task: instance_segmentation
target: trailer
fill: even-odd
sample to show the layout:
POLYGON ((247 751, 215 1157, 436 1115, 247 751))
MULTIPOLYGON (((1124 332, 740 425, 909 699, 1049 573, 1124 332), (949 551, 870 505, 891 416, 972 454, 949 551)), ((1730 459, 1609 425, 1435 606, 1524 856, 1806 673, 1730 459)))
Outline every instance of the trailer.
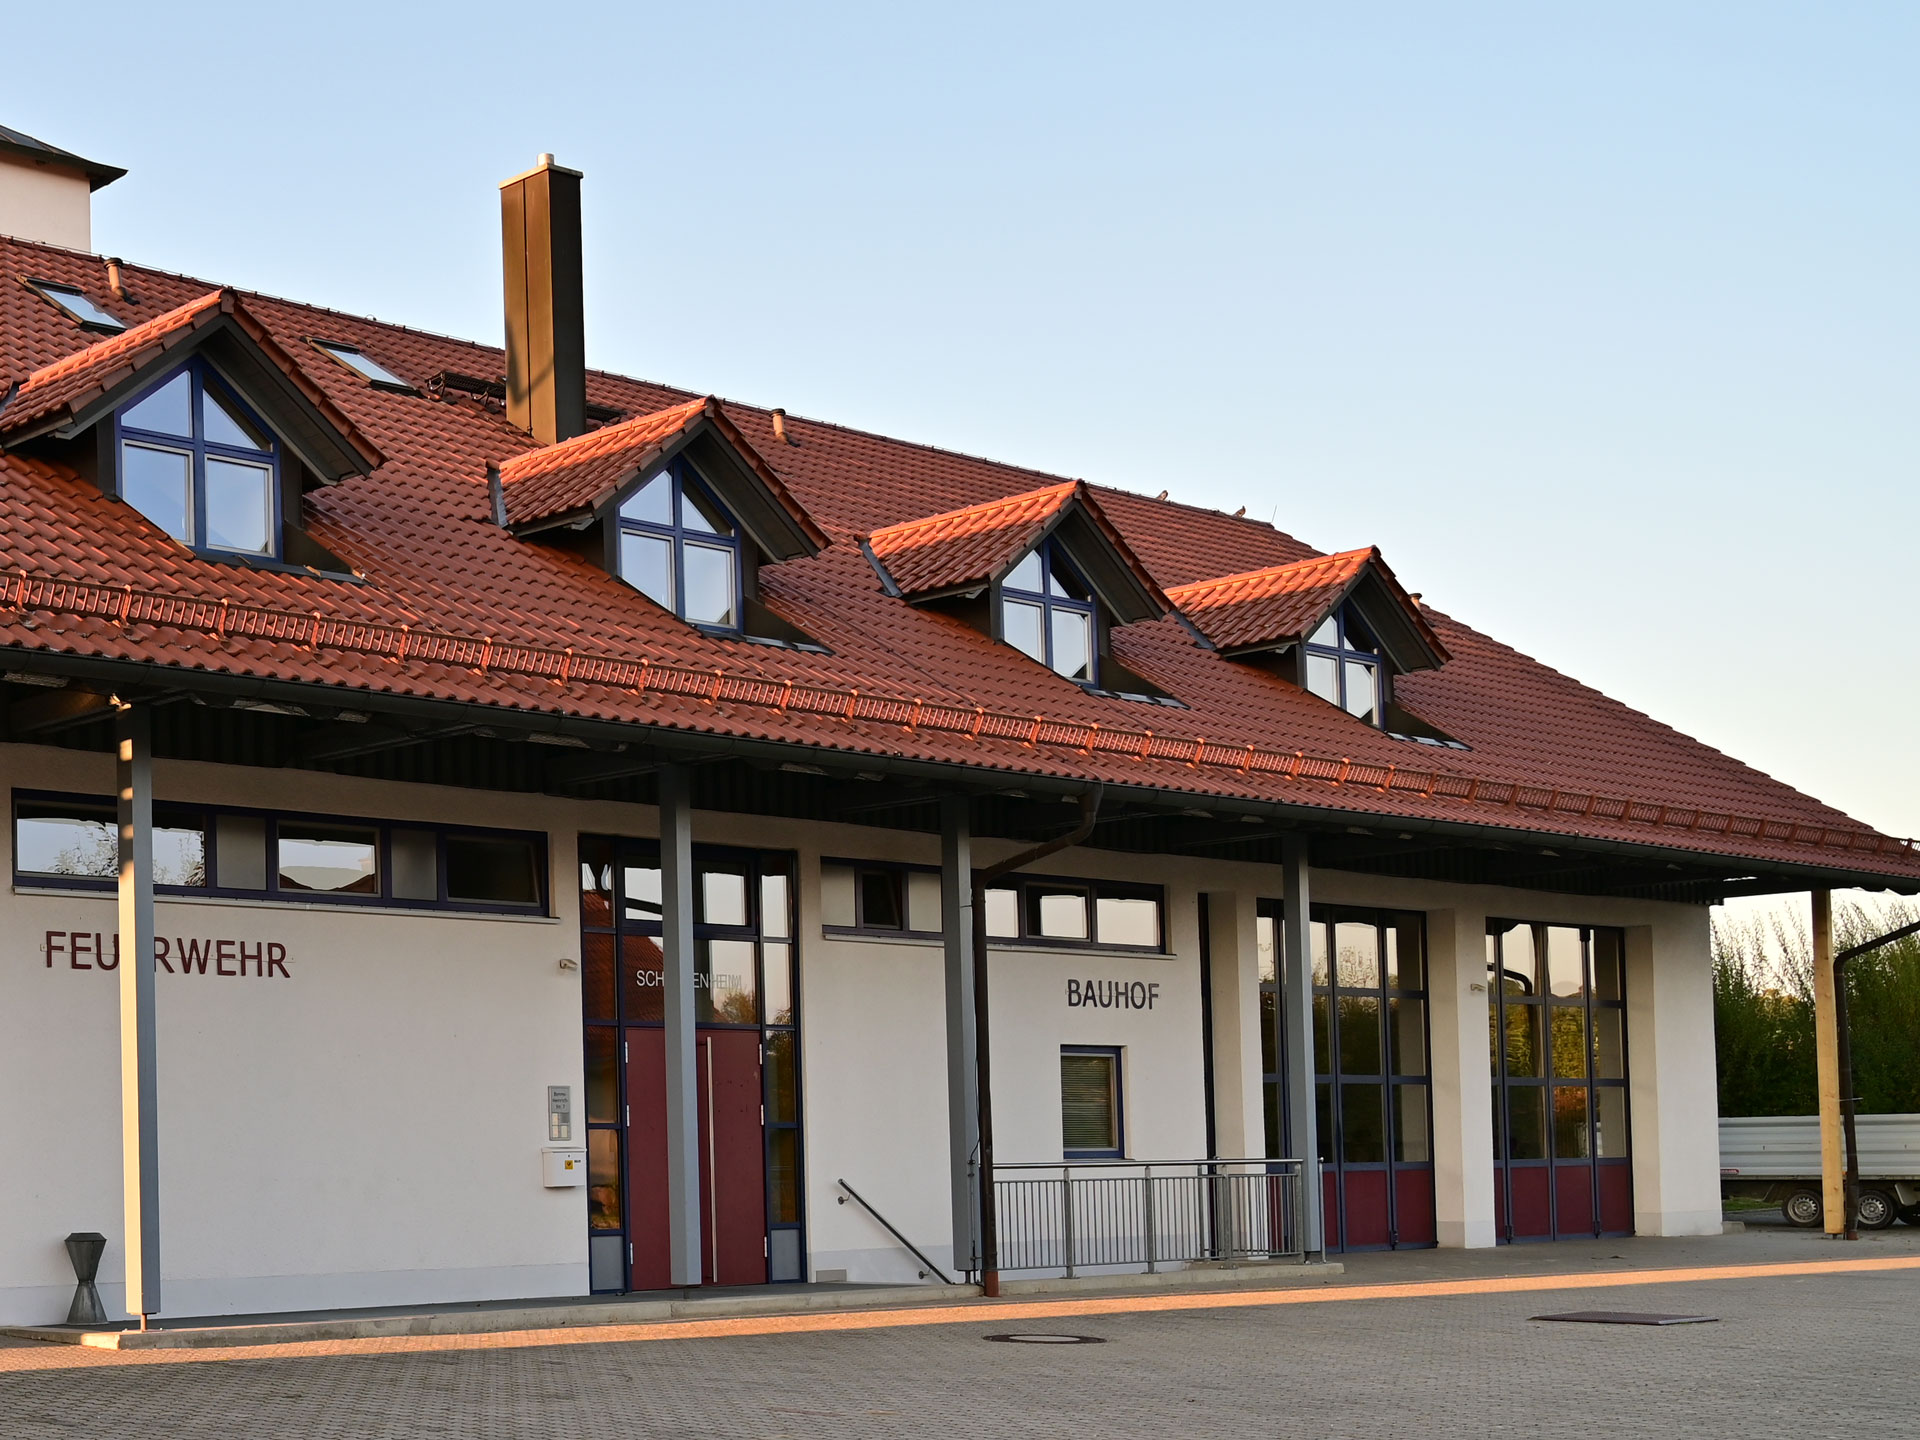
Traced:
MULTIPOLYGON (((1779 1204, 1788 1223, 1804 1228, 1818 1227, 1823 1219, 1820 1119, 1813 1117, 1724 1117, 1718 1122, 1723 1199, 1757 1199, 1779 1204)), ((1860 1172, 1859 1229, 1882 1229, 1898 1220, 1920 1227, 1920 1114, 1859 1115, 1856 1120, 1860 1172)))

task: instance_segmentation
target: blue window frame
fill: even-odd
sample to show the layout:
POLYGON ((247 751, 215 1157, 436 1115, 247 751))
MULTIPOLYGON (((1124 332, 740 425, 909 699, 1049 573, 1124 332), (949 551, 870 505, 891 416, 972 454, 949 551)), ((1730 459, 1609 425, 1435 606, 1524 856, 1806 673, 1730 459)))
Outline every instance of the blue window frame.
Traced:
POLYGON ((280 529, 280 450, 274 435, 203 362, 197 358, 153 385, 115 413, 120 496, 175 539, 197 550, 275 557, 280 529))
POLYGON ((689 462, 678 458, 627 496, 618 509, 618 565, 621 578, 690 624, 713 631, 739 632, 743 605, 742 546, 737 526, 689 462))
POLYGON ((1385 707, 1383 664, 1378 643, 1348 605, 1344 605, 1323 621, 1305 643, 1305 687, 1312 693, 1338 706, 1376 728, 1384 726, 1385 707))
POLYGON ((1064 677, 1086 686, 1097 685, 1097 619, 1091 589, 1081 580, 1061 550, 1049 538, 1027 554, 1000 583, 999 626, 1001 639, 1064 677))
POLYGON ((1118 1159, 1126 1156, 1121 1075, 1121 1051, 1118 1047, 1062 1046, 1061 1051, 1061 1095, 1063 1159, 1118 1159))

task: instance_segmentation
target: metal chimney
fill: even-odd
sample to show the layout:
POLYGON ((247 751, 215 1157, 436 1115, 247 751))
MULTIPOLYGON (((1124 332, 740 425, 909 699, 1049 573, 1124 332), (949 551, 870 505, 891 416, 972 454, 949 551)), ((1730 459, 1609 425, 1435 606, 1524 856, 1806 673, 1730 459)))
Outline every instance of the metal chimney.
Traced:
POLYGON ((556 166, 552 154, 542 154, 536 167, 501 184, 505 317, 507 418, 543 444, 553 444, 585 432, 584 317, 580 192, 582 172, 556 166))

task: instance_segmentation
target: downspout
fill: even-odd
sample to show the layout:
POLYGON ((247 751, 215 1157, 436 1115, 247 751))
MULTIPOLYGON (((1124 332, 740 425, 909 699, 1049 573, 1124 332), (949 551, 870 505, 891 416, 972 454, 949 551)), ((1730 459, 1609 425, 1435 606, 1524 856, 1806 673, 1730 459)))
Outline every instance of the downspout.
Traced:
POLYGON ((988 1298, 999 1295, 997 1223, 993 1185, 993 1142, 990 1061, 990 1029, 986 905, 986 889, 998 878, 1083 841, 1091 834, 1097 818, 1102 788, 1099 782, 1079 797, 1080 817, 1074 830, 973 872, 973 951, 979 1164, 978 1171, 982 1290, 988 1298))
POLYGON ((1860 1176, 1856 1121, 1856 1108, 1850 1039, 1850 1021, 1845 969, 1851 961, 1886 945, 1920 932, 1920 920, 1838 953, 1833 960, 1834 1004, 1838 1065, 1841 1085, 1840 1104, 1846 1159, 1843 1195, 1845 1240, 1858 1241, 1858 1210, 1860 1195, 1860 1176))

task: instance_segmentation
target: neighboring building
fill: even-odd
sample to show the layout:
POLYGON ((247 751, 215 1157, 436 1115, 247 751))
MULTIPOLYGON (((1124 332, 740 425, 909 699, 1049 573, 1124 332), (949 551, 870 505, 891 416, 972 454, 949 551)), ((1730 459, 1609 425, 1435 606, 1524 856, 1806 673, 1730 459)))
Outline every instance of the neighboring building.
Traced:
MULTIPOLYGON (((506 352, 18 239, 0 243, 0 638, 13 883, 0 911, 0 1320, 58 1320, 73 1289, 61 1237, 103 1231, 110 1307, 134 1247, 141 1311, 203 1315, 806 1278, 912 1280, 924 1269, 842 1186, 852 1186, 939 1267, 972 1268, 972 867, 1070 833, 1085 840, 983 884, 995 1163, 1261 1161, 1304 1153, 1325 1204, 1285 1218, 1289 1250, 1719 1230, 1708 906, 1726 896, 1828 887, 1920 890, 1920 854, 1456 622, 1406 589, 1376 550, 1324 556, 1268 525, 584 369, 577 176, 544 161, 505 186, 506 352)), ((1550 584, 1554 538, 1516 576, 1550 584)))

